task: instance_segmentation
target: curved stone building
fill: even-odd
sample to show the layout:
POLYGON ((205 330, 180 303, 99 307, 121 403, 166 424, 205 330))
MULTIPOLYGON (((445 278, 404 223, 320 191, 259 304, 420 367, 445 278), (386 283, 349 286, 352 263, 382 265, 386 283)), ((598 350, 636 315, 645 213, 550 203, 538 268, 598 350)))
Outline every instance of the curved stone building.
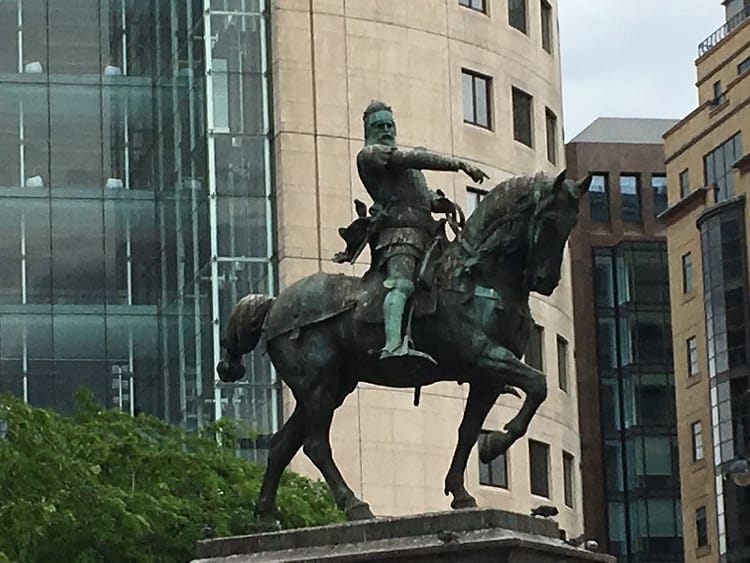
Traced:
MULTIPOLYGON (((354 268, 334 265, 329 258, 343 246, 336 229, 353 219, 353 197, 368 201, 353 161, 363 144, 362 112, 372 98, 383 99, 394 108, 400 146, 422 146, 473 161, 490 175, 489 185, 474 186, 465 175, 448 173, 427 173, 428 182, 470 209, 485 189, 508 177, 540 171, 554 174, 563 168, 560 73, 556 3, 543 0, 419 0, 324 1, 276 0, 271 7, 271 52, 279 287, 318 270, 362 274, 365 262, 354 268)), ((412 407, 412 391, 360 386, 336 413, 332 433, 335 458, 353 489, 371 503, 375 513, 391 515, 445 509, 450 505, 442 490, 468 388, 454 384, 438 384, 423 390, 420 408, 412 407)), ((527 357, 549 375, 549 396, 525 437, 512 446, 507 457, 481 469, 475 451, 469 461, 466 483, 482 504, 526 512, 533 506, 552 503, 560 508, 559 524, 571 534, 582 532, 578 423, 573 362, 573 322, 569 262, 566 257, 563 280, 551 298, 533 297, 531 307, 538 326, 527 357)), ((517 398, 503 399, 489 414, 486 429, 501 429, 521 404, 517 398)), ((316 476, 317 471, 301 453, 292 468, 316 476)), ((285 413, 292 398, 285 396, 285 413)))

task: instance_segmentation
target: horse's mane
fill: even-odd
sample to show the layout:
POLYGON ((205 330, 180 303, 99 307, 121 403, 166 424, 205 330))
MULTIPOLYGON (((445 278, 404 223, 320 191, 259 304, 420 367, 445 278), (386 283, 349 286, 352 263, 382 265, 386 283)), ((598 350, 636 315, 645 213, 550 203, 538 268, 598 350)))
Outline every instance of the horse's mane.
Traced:
POLYGON ((490 253, 507 255, 511 254, 527 243, 529 221, 546 195, 552 184, 551 179, 541 172, 532 177, 524 176, 511 178, 498 184, 485 195, 467 220, 456 246, 460 246, 461 261, 465 262, 462 269, 467 270, 478 264, 485 255, 490 253))

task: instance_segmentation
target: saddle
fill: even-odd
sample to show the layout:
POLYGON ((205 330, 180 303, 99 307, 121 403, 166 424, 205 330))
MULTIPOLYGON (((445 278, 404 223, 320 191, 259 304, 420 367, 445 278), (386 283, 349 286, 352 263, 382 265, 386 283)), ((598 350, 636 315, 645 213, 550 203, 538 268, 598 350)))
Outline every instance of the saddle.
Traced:
MULTIPOLYGON (((354 319, 359 322, 383 324, 383 315, 382 306, 387 290, 383 285, 384 275, 382 271, 374 269, 369 271, 362 279, 342 274, 317 273, 293 283, 296 291, 286 292, 287 298, 274 301, 273 314, 266 318, 265 334, 268 341, 278 336, 290 332, 298 334, 302 328, 327 320, 349 311, 353 311, 354 319)), ((434 313, 437 306, 436 288, 427 288, 423 283, 419 283, 411 301, 413 318, 424 317, 434 313)))

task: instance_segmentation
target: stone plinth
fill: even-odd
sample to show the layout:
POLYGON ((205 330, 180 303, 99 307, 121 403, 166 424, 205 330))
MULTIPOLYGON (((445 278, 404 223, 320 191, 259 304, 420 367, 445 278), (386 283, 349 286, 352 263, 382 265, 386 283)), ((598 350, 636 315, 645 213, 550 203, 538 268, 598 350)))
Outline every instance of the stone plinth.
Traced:
POLYGON ((308 562, 312 561, 425 562, 429 561, 486 563, 553 563, 593 561, 615 563, 615 558, 572 547, 559 539, 558 525, 551 521, 493 509, 466 510, 425 514, 417 516, 379 518, 375 520, 345 523, 319 527, 200 541, 197 547, 198 563, 308 562))

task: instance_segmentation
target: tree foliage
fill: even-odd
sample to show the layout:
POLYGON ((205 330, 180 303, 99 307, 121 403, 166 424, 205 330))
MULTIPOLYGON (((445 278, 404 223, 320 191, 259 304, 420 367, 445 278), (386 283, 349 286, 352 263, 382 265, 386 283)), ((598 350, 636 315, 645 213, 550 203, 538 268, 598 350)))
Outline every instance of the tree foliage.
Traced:
MULTIPOLYGON (((173 562, 191 560, 196 540, 210 533, 220 536, 253 532, 253 507, 262 476, 263 467, 236 457, 237 427, 222 420, 198 433, 189 433, 146 414, 131 417, 116 410, 104 410, 94 403, 88 391, 79 391, 75 414, 65 418, 48 410, 31 407, 14 398, 0 395, 0 419, 8 429, 0 444, 0 561, 35 562, 173 562)), ((342 520, 325 485, 286 471, 278 495, 279 519, 282 527, 302 527, 342 520)))

